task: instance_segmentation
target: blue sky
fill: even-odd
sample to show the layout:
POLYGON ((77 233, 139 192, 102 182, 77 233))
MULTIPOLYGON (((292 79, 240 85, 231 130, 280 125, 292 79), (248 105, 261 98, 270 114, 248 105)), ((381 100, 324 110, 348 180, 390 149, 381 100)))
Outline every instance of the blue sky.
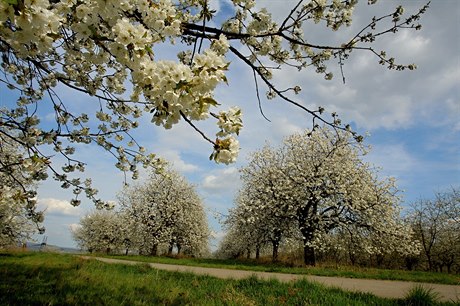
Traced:
MULTIPOLYGON (((337 64, 332 60, 329 67, 337 77, 329 81, 311 71, 283 70, 274 75, 274 80, 283 87, 301 86, 303 90, 296 98, 305 105, 312 107, 323 106, 328 111, 337 111, 343 121, 352 123, 360 133, 371 133, 365 142, 373 147, 366 160, 382 168, 381 176, 396 176, 399 188, 403 190, 403 206, 420 198, 430 198, 436 192, 460 185, 460 55, 460 2, 456 0, 435 0, 421 21, 423 26, 421 31, 402 31, 395 36, 389 35, 376 42, 376 50, 384 49, 402 63, 417 63, 417 71, 394 72, 378 65, 377 59, 365 53, 354 52, 345 65, 346 84, 342 84, 337 64)), ((277 146, 286 135, 311 127, 311 118, 301 111, 279 100, 263 101, 264 112, 272 122, 267 122, 259 113, 251 71, 230 55, 229 86, 220 86, 215 94, 223 109, 233 105, 239 105, 243 111, 244 128, 240 135, 241 153, 237 163, 229 166, 215 164, 207 159, 213 150, 200 136, 183 122, 168 131, 150 124, 147 117, 136 134, 138 140, 150 150, 173 162, 175 168, 183 173, 196 186, 209 212, 210 223, 219 238, 222 234, 213 212, 227 214, 240 183, 238 169, 246 164, 249 153, 263 146, 266 141, 277 146)), ((70 207, 71 190, 60 190, 58 182, 48 181, 40 185, 38 197, 41 208, 47 207, 45 223, 49 244, 74 247, 69 228, 78 223, 80 217, 93 208, 90 201, 84 199, 81 207, 70 207)), ((374 6, 367 6, 367 1, 362 1, 357 9, 352 27, 333 33, 319 25, 309 25, 310 42, 334 42, 349 37, 374 16, 390 12, 401 3, 410 14, 426 3, 418 0, 395 1, 381 0, 374 6)), ((117 162, 96 146, 85 147, 79 146, 79 156, 88 163, 86 175, 92 177, 101 197, 107 200, 114 200, 123 183, 123 175, 112 166, 117 162)), ((275 19, 283 18, 293 1, 266 1, 258 2, 273 13, 275 19)), ((91 108, 92 101, 61 87, 60 96, 80 108, 91 108)), ((214 0, 212 5, 223 17, 227 1, 214 0)), ((212 135, 215 131, 214 122, 199 122, 198 126, 212 135)), ((8 96, 7 89, 1 88, 2 104, 8 96)), ((170 50, 155 50, 166 57, 170 50)))

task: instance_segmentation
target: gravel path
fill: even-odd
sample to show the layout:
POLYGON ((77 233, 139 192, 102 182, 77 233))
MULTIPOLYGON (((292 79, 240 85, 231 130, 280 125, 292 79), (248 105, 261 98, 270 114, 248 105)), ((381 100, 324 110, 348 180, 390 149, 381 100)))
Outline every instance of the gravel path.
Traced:
MULTIPOLYGON (((320 283, 330 287, 337 287, 345 290, 366 292, 371 293, 377 296, 389 298, 401 298, 405 296, 409 290, 416 285, 420 285, 425 287, 430 288, 439 294, 440 301, 455 301, 460 302, 460 286, 425 283, 420 283, 399 281, 364 279, 359 279, 336 277, 331 277, 307 275, 264 272, 202 267, 154 263, 147 263, 153 268, 171 271, 189 272, 200 275, 207 275, 225 279, 238 279, 247 278, 254 275, 261 279, 276 279, 283 282, 293 281, 305 278, 308 280, 320 283)), ((143 262, 96 257, 80 256, 85 259, 94 259, 108 263, 117 263, 133 265, 138 264, 147 264, 143 262)))

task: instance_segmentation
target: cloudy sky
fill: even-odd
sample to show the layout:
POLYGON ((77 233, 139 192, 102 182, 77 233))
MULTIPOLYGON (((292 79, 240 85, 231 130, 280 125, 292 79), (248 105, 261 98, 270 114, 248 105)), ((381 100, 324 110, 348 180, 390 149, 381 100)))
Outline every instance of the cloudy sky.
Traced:
MULTIPOLYGON (((360 133, 370 133, 366 141, 373 149, 366 159, 382 169, 381 175, 396 177, 403 196, 403 206, 420 198, 431 198, 434 192, 460 185, 460 15, 460 0, 434 0, 422 21, 422 31, 404 31, 380 38, 375 46, 376 50, 384 50, 402 63, 417 63, 417 71, 394 72, 378 65, 376 58, 366 53, 354 52, 344 67, 346 84, 338 76, 330 82, 311 71, 282 70, 274 76, 280 87, 299 85, 304 89, 296 98, 302 104, 312 107, 323 106, 329 111, 337 111, 343 121, 352 123, 360 133)), ((263 111, 272 122, 266 121, 259 113, 251 70, 230 55, 229 86, 220 86, 216 92, 216 98, 225 108, 236 104, 244 110, 244 128, 240 135, 241 153, 237 163, 229 166, 219 165, 207 160, 213 148, 186 124, 180 124, 169 130, 164 130, 145 121, 136 133, 138 140, 149 149, 174 163, 174 167, 195 184, 208 210, 210 223, 219 236, 221 230, 214 216, 227 213, 240 183, 238 169, 246 164, 249 153, 261 147, 267 141, 274 145, 279 144, 285 136, 311 127, 311 118, 301 111, 279 100, 263 101, 263 111)), ((48 243, 63 246, 74 246, 69 229, 77 224, 80 217, 93 208, 90 201, 84 200, 79 208, 70 207, 71 192, 59 189, 59 184, 49 181, 39 187, 39 207, 47 209, 45 225, 47 229, 48 243)), ((396 1, 380 0, 377 5, 369 6, 362 0, 355 13, 353 26, 335 33, 319 25, 310 24, 305 30, 309 42, 333 43, 346 40, 368 23, 372 16, 390 13, 400 4, 404 5, 407 14, 414 13, 426 2, 417 0, 396 1)), ((114 168, 115 161, 98 147, 81 147, 79 156, 88 163, 86 174, 92 178, 102 198, 114 201, 123 181, 123 175, 114 168)), ((258 6, 265 6, 278 21, 296 1, 284 0, 260 0, 258 6)), ((218 18, 224 18, 229 9, 227 0, 213 0, 212 5, 218 12, 218 18)), ((61 96, 70 101, 87 101, 86 97, 63 90, 61 96)), ((214 123, 202 122, 197 125, 211 135, 214 123)), ((336 76, 340 75, 337 64, 332 60, 329 66, 336 76)), ((156 50, 157 54, 168 56, 168 50, 156 50)))

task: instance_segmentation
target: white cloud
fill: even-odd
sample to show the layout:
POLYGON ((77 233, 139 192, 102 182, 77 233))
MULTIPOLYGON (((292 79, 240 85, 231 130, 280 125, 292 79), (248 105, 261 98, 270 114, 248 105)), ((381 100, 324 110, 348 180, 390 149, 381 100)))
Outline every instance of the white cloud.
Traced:
POLYGON ((210 193, 228 192, 233 193, 238 188, 239 184, 239 174, 237 168, 233 167, 229 167, 227 168, 221 169, 213 171, 209 174, 204 177, 201 185, 203 190, 210 193))
POLYGON ((225 231, 211 231, 211 236, 216 239, 219 240, 221 240, 224 236, 225 238, 226 233, 225 231))
POLYGON ((75 207, 71 205, 69 201, 52 198, 45 198, 41 199, 38 199, 38 206, 39 210, 45 210, 46 214, 56 215, 79 216, 82 211, 80 207, 75 207))
POLYGON ((173 168, 180 172, 186 173, 189 172, 199 171, 201 169, 196 165, 189 163, 185 162, 182 158, 179 151, 175 150, 161 150, 157 152, 159 156, 166 159, 169 162, 173 165, 173 168))
POLYGON ((373 147, 371 152, 367 155, 365 159, 376 166, 382 167, 384 173, 391 176, 401 176, 405 174, 415 168, 418 163, 417 159, 411 155, 406 147, 402 144, 381 144, 373 146, 373 147))
POLYGON ((376 128, 383 127, 388 129, 403 128, 411 125, 413 117, 412 99, 410 97, 402 95, 389 95, 388 97, 381 99, 381 105, 375 105, 374 107, 370 107, 367 112, 363 111, 359 117, 366 128, 374 129, 376 128), (375 115, 376 111, 379 115, 377 119, 375 115))
POLYGON ((82 227, 80 224, 76 223, 71 223, 73 224, 68 224, 68 228, 69 228, 71 232, 73 232, 78 229, 82 227))
POLYGON ((292 120, 290 120, 286 117, 279 117, 272 120, 273 124, 272 128, 274 133, 273 133, 271 138, 275 138, 272 136, 277 136, 275 140, 278 142, 284 138, 285 137, 292 134, 301 132, 302 128, 298 125, 292 123, 292 120))

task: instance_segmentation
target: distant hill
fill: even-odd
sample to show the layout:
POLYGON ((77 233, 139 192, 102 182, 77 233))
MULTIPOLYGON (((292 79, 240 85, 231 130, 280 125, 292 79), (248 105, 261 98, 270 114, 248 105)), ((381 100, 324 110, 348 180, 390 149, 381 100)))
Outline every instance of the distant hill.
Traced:
POLYGON ((27 249, 33 251, 48 251, 66 253, 79 253, 83 252, 79 249, 74 248, 60 247, 60 246, 45 244, 47 245, 43 246, 39 243, 27 242, 26 245, 27 249))

